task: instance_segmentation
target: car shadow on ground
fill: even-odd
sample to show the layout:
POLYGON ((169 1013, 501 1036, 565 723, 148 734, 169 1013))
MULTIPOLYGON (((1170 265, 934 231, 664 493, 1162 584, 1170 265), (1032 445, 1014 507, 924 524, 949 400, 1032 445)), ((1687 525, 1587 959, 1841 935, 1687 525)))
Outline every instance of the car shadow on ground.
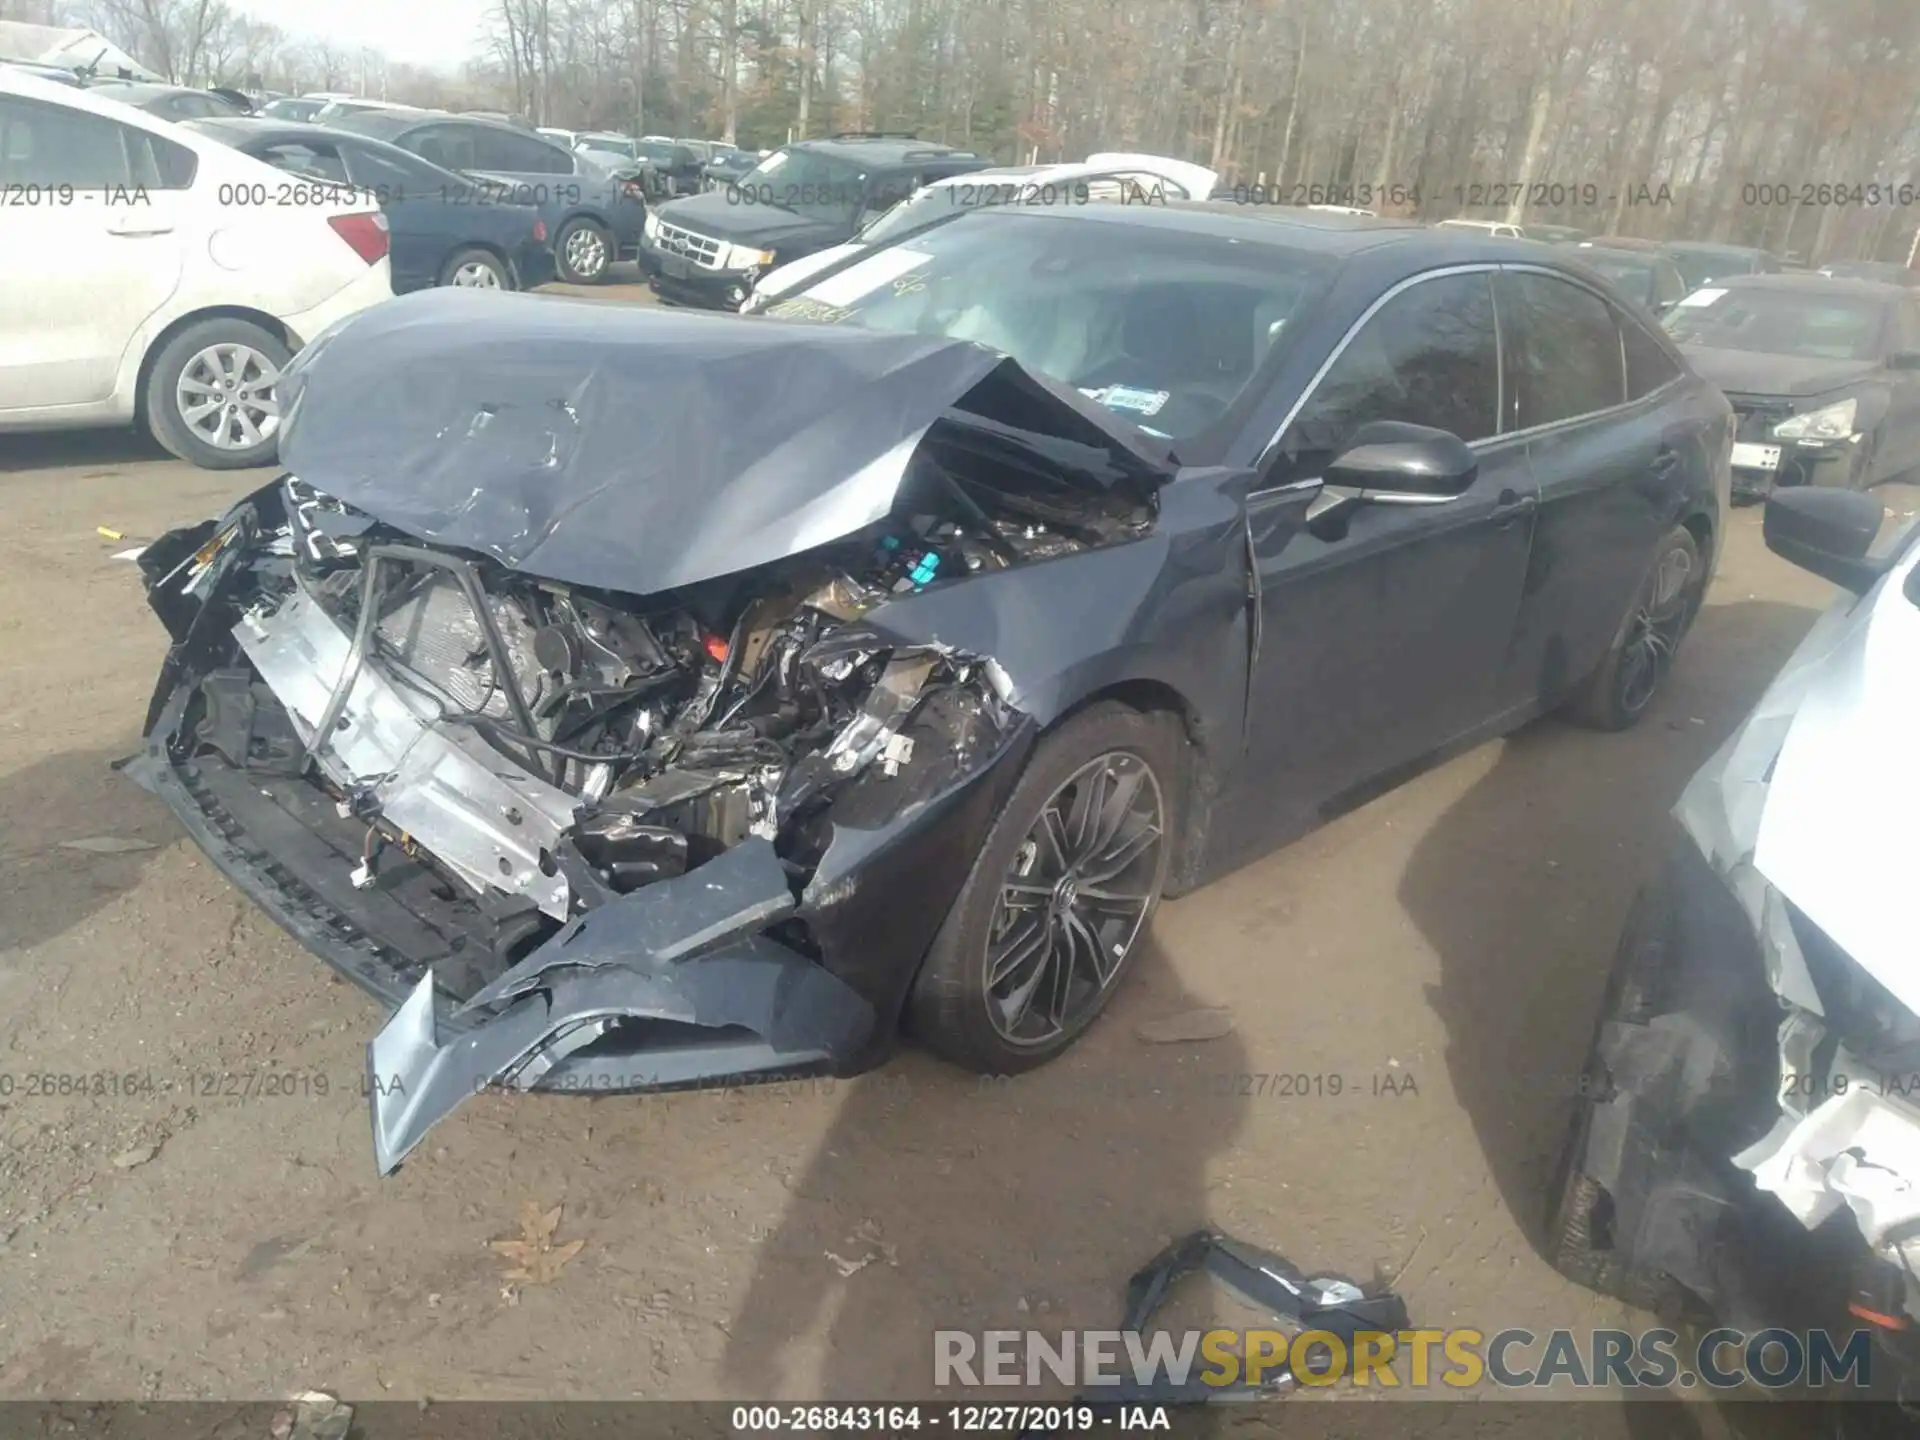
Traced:
POLYGON ((1408 865, 1400 891, 1404 906, 1440 957, 1441 977, 1429 999, 1448 1030, 1447 1061, 1453 1086, 1479 1137, 1490 1173, 1519 1226, 1542 1253, 1546 1192, 1565 1132, 1622 923, 1636 888, 1658 867, 1678 833, 1668 815, 1688 779, 1738 725, 1816 617, 1814 610, 1767 602, 1707 606, 1687 639, 1665 690, 1639 728, 1622 734, 1594 734, 1550 716, 1507 739, 1495 764, 1423 837, 1408 865))
MULTIPOLYGON (((1209 1168, 1232 1147, 1247 1105, 1231 1081, 1248 1063, 1237 1036, 1187 1044, 1147 1045, 1134 1032, 1141 1020, 1194 1010, 1196 1003, 1150 935, 1107 1015, 1064 1057, 1023 1077, 990 1079, 967 1075, 911 1050, 851 1092, 773 1232, 759 1247, 755 1273, 731 1326, 724 1367, 733 1393, 822 1399, 925 1398, 934 1395, 934 1331, 1038 1328, 1057 1342, 1062 1329, 1118 1328, 1126 1279, 1170 1240, 1208 1221, 1209 1168), (880 1260, 844 1277, 828 1254, 853 1262, 878 1251, 880 1260)), ((1154 1324, 1176 1330, 1207 1323, 1208 1282, 1192 1278, 1154 1324)), ((955 1401, 1019 1400, 1022 1391, 939 1391, 955 1401)))
POLYGON ((136 463, 172 461, 173 457, 143 430, 117 428, 96 430, 35 432, 0 436, 0 472, 33 470, 91 468, 113 474, 115 467, 136 463))
POLYGON ((159 851, 182 837, 163 808, 109 766, 138 747, 132 739, 124 749, 70 751, 0 777, 0 813, 7 821, 0 835, 0 953, 28 949, 81 924, 139 883, 142 869, 159 851), (95 850, 67 848, 72 842, 108 842, 95 850))

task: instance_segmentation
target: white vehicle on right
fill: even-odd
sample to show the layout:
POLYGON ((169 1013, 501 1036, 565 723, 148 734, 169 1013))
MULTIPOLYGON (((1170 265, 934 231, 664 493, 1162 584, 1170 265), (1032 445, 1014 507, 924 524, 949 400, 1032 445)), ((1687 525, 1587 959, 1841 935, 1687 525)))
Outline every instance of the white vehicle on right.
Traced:
POLYGON ((1143 203, 1208 199, 1219 183, 1217 172, 1194 163, 1148 154, 1109 152, 1092 155, 1084 162, 984 169, 933 181, 870 222, 847 242, 807 255, 773 269, 759 279, 741 313, 754 314, 875 246, 909 235, 960 209, 999 205, 1014 206, 1076 205, 1096 200, 1143 203))
POLYGON ((1837 599, 1806 635, 1744 722, 1690 781, 1673 812, 1681 830, 1670 862, 1640 894, 1625 925, 1550 1206, 1549 1250, 1561 1272, 1603 1293, 1669 1316, 1694 1309, 1729 1325, 1775 1324, 1867 1332, 1889 1391, 1910 1402, 1920 1393, 1920 926, 1914 921, 1911 822, 1920 809, 1920 773, 1910 761, 1920 701, 1920 522, 1879 541, 1885 515, 1878 496, 1811 485, 1776 491, 1766 500, 1765 541, 1776 554, 1841 587, 1837 599), (1780 1301, 1784 1277, 1796 1277, 1790 1312, 1780 1301))

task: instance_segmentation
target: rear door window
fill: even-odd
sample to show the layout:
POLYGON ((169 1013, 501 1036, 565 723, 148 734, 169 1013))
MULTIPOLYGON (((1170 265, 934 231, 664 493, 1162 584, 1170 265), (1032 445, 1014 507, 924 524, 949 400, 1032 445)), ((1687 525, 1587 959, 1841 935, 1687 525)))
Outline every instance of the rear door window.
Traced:
POLYGON ((436 124, 411 131, 396 141, 401 147, 442 168, 459 171, 484 168, 479 161, 472 127, 444 124, 436 124))
POLYGON ((326 143, 289 141, 263 146, 251 152, 258 158, 280 170, 342 184, 349 183, 350 178, 336 146, 326 143))
POLYGON ((1522 322, 1523 338, 1513 357, 1517 429, 1527 429, 1604 411, 1624 403, 1627 395, 1621 333, 1609 304, 1593 292, 1562 278, 1519 270, 1509 276, 1522 322))
POLYGON ((1626 362, 1628 399, 1637 399, 1662 387, 1683 373, 1681 365, 1649 331, 1630 316, 1616 312, 1616 320, 1622 339, 1626 362))
POLYGON ((575 174, 574 157, 568 152, 539 138, 488 126, 472 126, 477 169, 522 174, 575 174))

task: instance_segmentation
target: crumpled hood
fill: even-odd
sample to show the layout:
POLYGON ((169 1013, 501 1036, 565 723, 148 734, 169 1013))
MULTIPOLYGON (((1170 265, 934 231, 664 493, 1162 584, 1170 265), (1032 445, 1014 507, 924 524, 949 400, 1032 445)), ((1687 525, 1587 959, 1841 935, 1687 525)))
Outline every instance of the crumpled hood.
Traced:
POLYGON ((1834 633, 1817 661, 1774 765, 1754 851, 1754 867, 1817 926, 1906 1006, 1920 1014, 1920 941, 1910 887, 1913 882, 1912 818, 1920 812, 1920 775, 1909 761, 1920 706, 1920 608, 1902 592, 1920 554, 1917 546, 1834 633))
POLYGON ((1875 362, 1838 360, 1766 354, 1687 344, 1681 348, 1695 372, 1714 385, 1735 393, 1799 398, 1821 395, 1866 377, 1879 369, 1875 362))
POLYGON ((421 540, 485 554, 517 570, 557 581, 645 595, 757 566, 841 538, 887 515, 914 450, 929 427, 991 375, 995 394, 1019 396, 1059 434, 1106 446, 1135 473, 1151 472, 1157 458, 1126 422, 986 348, 949 340, 680 311, 636 309, 526 295, 439 288, 384 303, 317 337, 285 371, 280 459, 293 474, 331 496, 421 540))
POLYGON ((1844 595, 1816 622, 1746 720, 1686 788, 1675 813, 1718 870, 1732 877, 1760 928, 1768 956, 1775 989, 1816 1014, 1821 1010, 1794 946, 1783 933, 1786 920, 1739 876, 1762 880, 1795 906, 1903 1003, 1920 1014, 1920 947, 1914 941, 1907 820, 1920 810, 1920 780, 1905 760, 1916 715, 1920 717, 1920 608, 1903 591, 1920 558, 1919 544, 1912 545, 1876 590, 1858 602, 1844 595))

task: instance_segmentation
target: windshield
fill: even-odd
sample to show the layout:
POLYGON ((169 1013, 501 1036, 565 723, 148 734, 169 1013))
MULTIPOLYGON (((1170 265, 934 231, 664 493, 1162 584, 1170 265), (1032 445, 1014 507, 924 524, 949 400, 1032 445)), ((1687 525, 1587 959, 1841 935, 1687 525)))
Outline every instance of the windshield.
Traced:
POLYGON ((577 141, 578 146, 593 150, 606 152, 629 158, 636 158, 635 142, 621 137, 591 136, 580 136, 577 141))
POLYGON ((1338 262, 1325 255, 1158 227, 1102 223, 1083 213, 983 209, 921 233, 908 245, 889 246, 769 307, 772 318, 838 323, 975 342, 1011 355, 1027 368, 1073 386, 1156 436, 1177 439, 1200 435, 1220 420, 1313 300, 1323 293, 1338 262))
POLYGON ((1735 250, 1675 250, 1669 253, 1690 288, 1697 288, 1716 278, 1729 278, 1755 273, 1756 267, 1753 257, 1747 253, 1735 250))
POLYGON ((1650 260, 1626 253, 1595 250, 1581 250, 1580 257, 1588 266, 1635 298, 1649 300, 1653 296, 1655 267, 1650 260))
POLYGON ((784 149, 775 152, 728 186, 728 195, 742 203, 773 206, 816 218, 850 221, 856 216, 864 198, 867 172, 853 162, 812 150, 784 149))
POLYGON ((1872 301, 1848 296, 1828 297, 1785 291, 1707 288, 1687 296, 1668 316, 1664 324, 1679 343, 1813 359, 1864 361, 1878 358, 1884 322, 1883 307, 1872 301))

